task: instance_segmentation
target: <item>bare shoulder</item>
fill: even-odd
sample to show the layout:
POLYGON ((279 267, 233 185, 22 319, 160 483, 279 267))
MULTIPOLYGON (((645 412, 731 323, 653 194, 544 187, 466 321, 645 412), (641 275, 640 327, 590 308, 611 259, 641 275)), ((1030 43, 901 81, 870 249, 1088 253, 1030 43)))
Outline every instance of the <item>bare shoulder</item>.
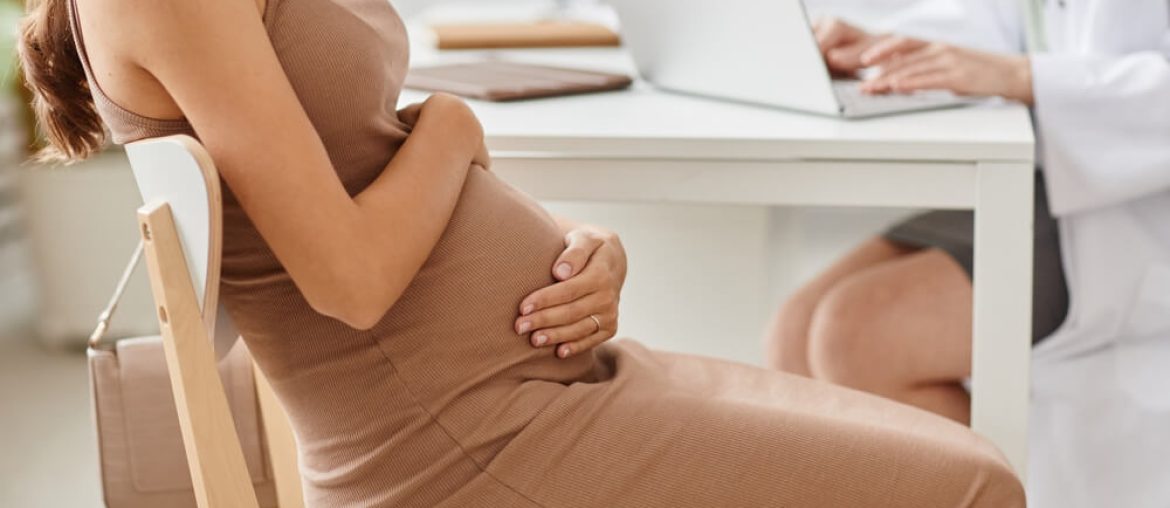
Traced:
POLYGON ((183 48, 201 45, 203 39, 214 37, 230 37, 242 30, 263 30, 259 20, 268 0, 71 0, 76 2, 77 14, 87 55, 101 90, 115 102, 138 114, 151 118, 172 119, 184 116, 179 107, 156 77, 152 67, 184 56, 183 48), (231 32, 224 29, 224 24, 232 24, 231 32))
POLYGON ((193 43, 198 41, 189 36, 202 34, 215 35, 214 26, 232 25, 235 29, 242 26, 232 19, 247 21, 260 19, 268 0, 74 0, 78 5, 79 14, 85 27, 93 27, 106 43, 114 43, 120 48, 134 52, 148 52, 159 48, 158 43, 173 41, 193 43))

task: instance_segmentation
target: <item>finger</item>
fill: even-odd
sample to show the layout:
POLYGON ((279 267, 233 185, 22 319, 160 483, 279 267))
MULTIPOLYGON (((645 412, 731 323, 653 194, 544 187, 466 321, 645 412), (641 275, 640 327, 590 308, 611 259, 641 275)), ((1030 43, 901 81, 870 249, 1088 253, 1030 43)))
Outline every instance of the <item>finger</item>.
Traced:
POLYGON ((880 68, 879 77, 884 76, 888 76, 898 72, 903 69, 923 62, 938 58, 939 52, 928 47, 914 51, 897 55, 887 60, 880 68))
POLYGON ((603 240, 590 231, 582 229, 576 229, 566 234, 566 248, 554 263, 553 274, 557 279, 562 281, 570 279, 584 269, 593 253, 604 244, 603 240))
POLYGON ((421 103, 416 103, 408 106, 399 111, 398 114, 399 120, 411 126, 417 125, 419 118, 420 118, 423 104, 421 103))
POLYGON ((870 66, 883 65, 888 60, 896 55, 912 52, 926 47, 929 43, 918 39, 901 36, 895 36, 880 41, 864 52, 861 56, 861 62, 866 66, 870 66))
POLYGON ((859 69, 864 66, 861 61, 861 55, 866 49, 866 44, 858 43, 841 46, 831 49, 825 52, 825 59, 831 69, 837 69, 849 71, 854 71, 859 69))
POLYGON ((956 93, 960 93, 956 87, 950 71, 944 68, 934 70, 921 73, 886 82, 882 87, 884 91, 879 93, 910 93, 925 90, 948 90, 956 93))
POLYGON ((907 93, 919 91, 934 90, 947 90, 962 95, 964 94, 952 77, 953 75, 949 70, 943 69, 933 72, 921 74, 903 79, 894 84, 894 91, 901 93, 907 93))
POLYGON ((944 65, 936 64, 931 66, 928 61, 920 66, 905 69, 897 75, 890 78, 889 83, 889 87, 894 91, 898 93, 904 93, 914 90, 906 88, 908 83, 913 83, 916 79, 926 75, 945 75, 951 70, 944 65))
POLYGON ((521 301, 520 308, 520 316, 527 316, 539 310, 566 304, 581 298, 594 291, 601 286, 600 274, 595 273, 588 268, 582 274, 563 282, 559 282, 535 291, 521 301))
POLYGON ((516 330, 518 334, 523 335, 538 330, 567 325, 585 318, 591 314, 604 310, 608 298, 600 293, 592 293, 584 297, 569 303, 537 311, 530 315, 518 318, 516 322, 516 330))
POLYGON ((599 316, 603 324, 602 328, 596 332, 582 339, 572 342, 561 344, 556 348, 556 355, 560 358, 566 358, 589 350, 596 347, 615 336, 617 319, 615 315, 609 319, 599 316))
POLYGON ((851 26, 839 19, 830 17, 817 20, 813 26, 814 35, 823 54, 824 53, 848 42, 853 31, 851 26))
POLYGON ((895 91, 899 91, 899 84, 909 78, 924 74, 938 72, 948 68, 936 58, 931 58, 903 68, 893 73, 883 73, 872 80, 872 84, 868 83, 863 83, 863 91, 870 91, 870 88, 875 89, 895 91))
POLYGON ((555 345, 568 342, 574 342, 585 338, 597 332, 598 330, 598 324, 589 316, 574 323, 568 325, 539 330, 532 333, 531 342, 534 347, 542 347, 555 345))
POLYGON ((826 51, 827 49, 831 48, 830 44, 841 37, 835 33, 834 26, 838 21, 833 18, 818 18, 812 25, 814 36, 818 45, 822 52, 826 51))

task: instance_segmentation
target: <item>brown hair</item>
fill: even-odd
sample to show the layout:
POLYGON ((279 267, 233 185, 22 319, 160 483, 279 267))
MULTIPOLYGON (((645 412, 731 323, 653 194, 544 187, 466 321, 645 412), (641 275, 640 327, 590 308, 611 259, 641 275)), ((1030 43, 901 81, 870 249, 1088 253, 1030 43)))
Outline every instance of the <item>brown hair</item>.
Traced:
POLYGON ((39 151, 35 158, 42 161, 73 162, 84 159, 101 150, 106 143, 107 134, 95 106, 94 101, 70 26, 70 14, 67 3, 73 0, 28 0, 28 12, 21 24, 21 38, 18 45, 19 55, 25 81, 33 96, 32 108, 48 144, 39 151))

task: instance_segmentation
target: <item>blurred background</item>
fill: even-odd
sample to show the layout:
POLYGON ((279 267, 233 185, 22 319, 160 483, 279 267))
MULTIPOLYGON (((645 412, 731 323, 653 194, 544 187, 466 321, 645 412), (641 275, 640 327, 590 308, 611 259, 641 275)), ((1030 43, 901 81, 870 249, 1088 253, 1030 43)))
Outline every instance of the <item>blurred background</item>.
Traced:
MULTIPOLYGON (((84 342, 136 242, 134 212, 140 201, 123 154, 115 148, 90 161, 68 167, 44 168, 24 163, 30 143, 34 143, 25 93, 17 77, 13 44, 23 3, 17 0, 0 0, 0 347, 0 507, 89 507, 102 505, 84 350, 84 342)), ((783 295, 846 248, 908 212, 895 210, 773 209, 759 207, 667 206, 570 203, 548 203, 556 212, 612 228, 622 235, 630 257, 630 276, 623 302, 621 336, 633 336, 655 347, 700 353, 760 364, 764 323, 783 295)), ((947 10, 946 0, 806 0, 813 15, 831 13, 886 27, 921 9, 947 10)), ((144 275, 133 283, 109 336, 117 338, 153 334, 156 328, 144 275)), ((394 2, 405 16, 458 16, 462 11, 457 1, 403 0, 394 2)), ((553 7, 553 0, 493 0, 501 17, 553 7)), ((612 21, 594 0, 561 0, 562 9, 612 21)))

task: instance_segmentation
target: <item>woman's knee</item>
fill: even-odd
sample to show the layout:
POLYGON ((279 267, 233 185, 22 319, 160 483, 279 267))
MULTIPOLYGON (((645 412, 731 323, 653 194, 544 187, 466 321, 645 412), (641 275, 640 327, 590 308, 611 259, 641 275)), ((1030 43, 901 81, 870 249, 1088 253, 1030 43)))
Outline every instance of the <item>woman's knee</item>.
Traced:
MULTIPOLYGON (((1025 489, 1020 479, 1006 458, 992 442, 969 429, 946 421, 946 426, 936 426, 931 430, 923 430, 932 426, 928 425, 903 429, 909 434, 921 440, 919 448, 911 452, 915 458, 916 470, 926 475, 923 479, 938 485, 937 493, 947 493, 932 503, 921 502, 914 505, 951 506, 973 508, 1021 508, 1025 506, 1025 489)), ((936 420, 935 424, 942 424, 942 420, 936 420)))

